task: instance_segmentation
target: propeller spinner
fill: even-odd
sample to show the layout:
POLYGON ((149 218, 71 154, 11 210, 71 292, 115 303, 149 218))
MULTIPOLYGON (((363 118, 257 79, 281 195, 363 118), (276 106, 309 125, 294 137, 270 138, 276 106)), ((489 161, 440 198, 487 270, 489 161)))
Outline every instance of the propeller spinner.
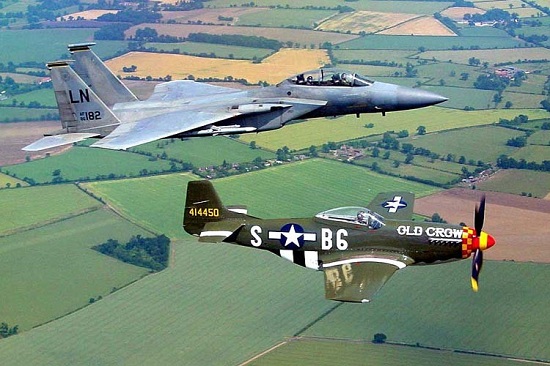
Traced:
POLYGON ((483 251, 491 247, 495 244, 495 239, 490 235, 482 231, 484 222, 485 208, 485 195, 481 199, 480 204, 476 207, 474 219, 475 225, 475 232, 472 243, 472 250, 475 250, 472 260, 472 264, 471 283, 473 291, 477 292, 479 288, 478 281, 479 276, 483 263, 483 251))

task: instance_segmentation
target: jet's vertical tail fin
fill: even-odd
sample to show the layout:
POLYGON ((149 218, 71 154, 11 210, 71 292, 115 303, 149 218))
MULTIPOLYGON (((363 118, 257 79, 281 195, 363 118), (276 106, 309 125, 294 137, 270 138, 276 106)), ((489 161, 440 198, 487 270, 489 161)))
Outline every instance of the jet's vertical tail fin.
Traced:
POLYGON ((115 129, 121 122, 105 104, 72 69, 67 61, 58 61, 47 64, 51 77, 62 126, 62 130, 56 132, 23 148, 26 151, 37 151, 76 142, 90 137, 105 136, 115 129))
POLYGON ((183 227, 187 233, 201 237, 200 241, 213 242, 217 242, 222 241, 232 236, 243 224, 247 216, 245 206, 233 206, 225 207, 211 182, 206 180, 192 181, 188 183, 186 201, 184 211, 183 227))
POLYGON ((95 45, 95 43, 83 43, 81 44, 72 44, 68 46, 69 51, 71 52, 75 61, 73 68, 75 71, 92 90, 103 100, 106 105, 111 106, 117 103, 130 102, 139 100, 111 71, 99 57, 91 50, 91 46, 95 45))

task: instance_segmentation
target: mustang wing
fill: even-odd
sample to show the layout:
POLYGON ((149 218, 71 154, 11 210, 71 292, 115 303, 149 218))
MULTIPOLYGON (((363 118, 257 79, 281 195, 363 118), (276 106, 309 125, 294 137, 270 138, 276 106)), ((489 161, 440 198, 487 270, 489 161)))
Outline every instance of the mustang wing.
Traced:
POLYGON ((386 255, 382 254, 378 256, 363 256, 344 259, 340 258, 330 258, 330 255, 321 257, 325 278, 325 294, 327 299, 350 302, 369 302, 377 291, 382 287, 397 270, 403 268, 409 264, 413 263, 412 259, 407 257, 390 254, 386 255))
POLYGON ((97 147, 109 149, 122 150, 145 143, 172 136, 230 118, 236 115, 227 111, 207 111, 188 110, 167 113, 138 120, 134 122, 126 122, 122 123, 111 133, 101 140, 91 145, 93 147, 97 147))

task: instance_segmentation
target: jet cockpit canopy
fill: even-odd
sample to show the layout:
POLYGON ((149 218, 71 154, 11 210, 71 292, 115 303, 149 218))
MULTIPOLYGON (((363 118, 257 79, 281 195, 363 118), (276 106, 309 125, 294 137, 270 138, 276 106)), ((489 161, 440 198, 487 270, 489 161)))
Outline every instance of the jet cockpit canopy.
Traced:
POLYGON ((363 207, 342 207, 324 211, 316 215, 317 218, 333 221, 347 222, 367 226, 372 229, 377 229, 385 225, 384 222, 384 218, 375 212, 363 207))
POLYGON ((362 87, 371 85, 375 82, 359 74, 344 70, 332 68, 322 69, 317 69, 298 74, 282 82, 287 82, 298 85, 321 86, 329 86, 362 87))

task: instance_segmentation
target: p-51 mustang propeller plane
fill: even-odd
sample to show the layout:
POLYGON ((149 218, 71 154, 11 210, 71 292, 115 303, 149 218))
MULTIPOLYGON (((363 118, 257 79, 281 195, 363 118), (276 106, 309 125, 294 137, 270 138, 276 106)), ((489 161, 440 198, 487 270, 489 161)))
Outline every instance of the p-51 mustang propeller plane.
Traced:
POLYGON ((72 143, 89 138, 103 138, 90 146, 111 149, 125 149, 138 145, 164 138, 178 138, 260 132, 281 128, 291 120, 364 113, 381 113, 425 107, 447 101, 445 97, 426 91, 380 82, 374 82, 358 74, 334 69, 320 69, 302 73, 283 81, 275 86, 243 90, 218 86, 186 80, 172 81, 157 85, 153 93, 147 100, 141 101, 115 76, 90 48, 94 43, 68 45, 74 60, 48 63, 63 128, 23 148, 27 151, 36 151, 72 143))
POLYGON ((412 221, 414 194, 407 192, 380 193, 367 207, 343 207, 322 212, 311 218, 273 219, 262 219, 247 215, 246 210, 243 206, 224 207, 211 182, 207 181, 193 181, 188 183, 183 226, 188 233, 199 237, 199 242, 218 242, 231 243, 270 251, 299 265, 324 272, 326 298, 345 302, 369 302, 373 296, 397 270, 412 265, 441 263, 467 258, 473 253, 471 283, 474 291, 478 291, 478 279, 482 264, 483 251, 495 245, 494 237, 482 231, 485 207, 485 198, 475 210, 475 228, 441 223, 412 221))

